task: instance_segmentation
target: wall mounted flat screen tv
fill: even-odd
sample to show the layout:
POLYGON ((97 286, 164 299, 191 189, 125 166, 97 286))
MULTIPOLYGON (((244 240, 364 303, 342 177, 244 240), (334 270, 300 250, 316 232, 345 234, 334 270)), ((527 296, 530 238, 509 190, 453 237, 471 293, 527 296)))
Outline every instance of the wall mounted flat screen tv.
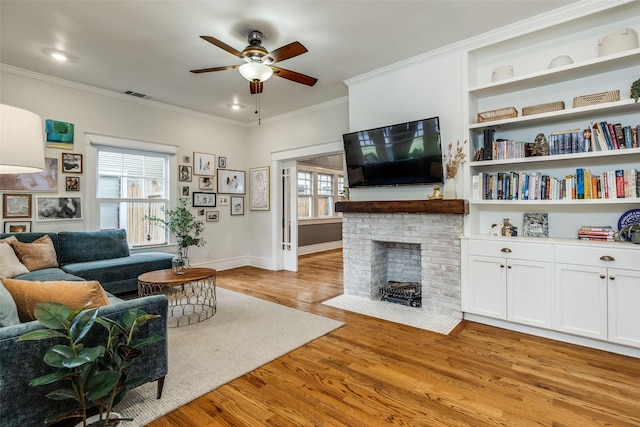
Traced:
POLYGON ((426 119, 344 134, 343 138, 348 180, 349 188, 375 186, 426 185, 443 183, 443 170, 439 118, 434 117, 426 119))

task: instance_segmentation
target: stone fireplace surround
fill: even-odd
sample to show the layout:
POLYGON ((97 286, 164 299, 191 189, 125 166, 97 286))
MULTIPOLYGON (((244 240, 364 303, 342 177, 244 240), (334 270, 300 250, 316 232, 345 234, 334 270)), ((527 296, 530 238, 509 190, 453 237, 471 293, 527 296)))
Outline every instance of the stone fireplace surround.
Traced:
MULTIPOLYGON (((422 310, 428 313, 462 318, 460 280, 461 253, 459 236, 463 234, 463 215, 468 213, 468 202, 464 200, 417 200, 413 201, 349 201, 336 203, 336 211, 343 213, 344 293, 372 300, 377 299, 379 295, 376 273, 375 246, 381 242, 400 243, 419 245, 422 289, 422 310)), ((415 308, 406 309, 419 310, 415 308)))

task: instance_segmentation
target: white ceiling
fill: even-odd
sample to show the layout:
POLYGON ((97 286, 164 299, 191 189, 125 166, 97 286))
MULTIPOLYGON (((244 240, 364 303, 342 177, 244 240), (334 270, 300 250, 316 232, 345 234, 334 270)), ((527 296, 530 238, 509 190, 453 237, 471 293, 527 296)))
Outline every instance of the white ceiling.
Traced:
POLYGON ((274 76, 266 82, 260 100, 263 119, 347 96, 345 80, 482 33, 567 5, 576 0, 504 0, 500 1, 416 0, 411 1, 319 0, 278 1, 246 0, 220 1, 152 1, 146 0, 114 1, 0 0, 0 63, 10 66, 121 93, 132 91, 147 95, 152 100, 242 122, 253 122, 258 119, 255 113, 256 96, 249 93, 249 83, 235 70, 201 74, 189 73, 191 69, 240 64, 241 60, 201 39, 201 35, 212 36, 241 51, 246 45, 246 35, 251 28, 265 33, 264 47, 270 51, 294 41, 302 43, 310 52, 274 65, 315 77, 320 81, 311 88, 274 76), (68 63, 56 63, 42 52, 48 48, 57 48, 70 53, 78 59, 68 63), (227 106, 235 101, 244 106, 240 111, 233 111, 227 106))

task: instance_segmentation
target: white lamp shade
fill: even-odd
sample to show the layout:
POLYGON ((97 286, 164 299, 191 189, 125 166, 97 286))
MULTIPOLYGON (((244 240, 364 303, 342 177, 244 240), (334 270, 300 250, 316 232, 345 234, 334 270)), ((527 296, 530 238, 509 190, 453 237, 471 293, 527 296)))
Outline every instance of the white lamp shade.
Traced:
POLYGON ((264 82, 273 75, 273 70, 268 66, 264 64, 260 63, 246 63, 239 67, 239 71, 244 78, 251 82, 256 81, 264 82))
POLYGON ((44 144, 42 120, 38 115, 16 107, 0 104, 0 174, 9 174, 42 172, 45 168, 44 144))

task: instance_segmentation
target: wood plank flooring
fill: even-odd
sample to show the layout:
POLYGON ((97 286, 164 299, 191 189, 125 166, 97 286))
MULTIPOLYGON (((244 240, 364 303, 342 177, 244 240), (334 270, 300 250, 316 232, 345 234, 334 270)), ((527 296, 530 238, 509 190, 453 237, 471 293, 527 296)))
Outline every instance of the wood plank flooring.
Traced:
POLYGON ((326 300, 342 293, 342 251, 336 250, 300 257, 299 273, 269 271, 248 267, 218 272, 218 286, 345 322, 344 326, 262 367, 219 388, 149 424, 153 427, 180 426, 482 426, 640 426, 640 360, 464 321, 450 335, 446 336, 349 312, 320 304, 326 300))

